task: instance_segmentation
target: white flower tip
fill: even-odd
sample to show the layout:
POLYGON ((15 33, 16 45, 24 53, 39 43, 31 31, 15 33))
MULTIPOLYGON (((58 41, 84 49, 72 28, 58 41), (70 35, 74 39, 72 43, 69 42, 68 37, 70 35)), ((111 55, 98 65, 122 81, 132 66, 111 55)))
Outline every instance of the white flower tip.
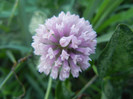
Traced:
POLYGON ((68 59, 70 55, 64 50, 62 50, 61 59, 62 61, 67 60, 68 60, 68 59))
POLYGON ((66 47, 70 42, 72 38, 72 36, 68 36, 70 37, 62 37, 59 42, 62 47, 66 47))
POLYGON ((50 47, 48 50, 48 55, 47 53, 46 58, 50 57, 48 58, 53 59, 55 56, 55 54, 52 48, 50 47))

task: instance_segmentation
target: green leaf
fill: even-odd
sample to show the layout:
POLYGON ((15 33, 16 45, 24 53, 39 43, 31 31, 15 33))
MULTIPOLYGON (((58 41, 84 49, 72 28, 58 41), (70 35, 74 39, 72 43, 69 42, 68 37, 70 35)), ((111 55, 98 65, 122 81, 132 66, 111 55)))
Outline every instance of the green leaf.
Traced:
POLYGON ((67 80, 64 82, 58 81, 58 83, 56 87, 55 94, 55 99, 71 99, 71 96, 75 93, 71 92, 70 87, 70 85, 68 81, 67 80))
POLYGON ((117 81, 113 82, 109 80, 107 80, 102 83, 104 83, 103 86, 103 90, 101 99, 123 99, 121 98, 122 90, 122 85, 121 87, 122 83, 122 82, 117 81))
POLYGON ((104 97, 101 99, 119 99, 121 96, 123 86, 126 82, 127 79, 131 78, 131 76, 133 73, 133 67, 132 67, 133 62, 132 58, 133 60, 133 33, 131 29, 127 26, 122 24, 118 26, 115 32, 111 38, 111 39, 107 45, 104 50, 101 54, 98 61, 98 67, 99 75, 103 81, 103 93, 104 93, 102 97, 104 97))
POLYGON ((97 67, 94 65, 93 64, 92 68, 96 75, 98 75, 97 67))
POLYGON ((55 95, 55 99, 63 99, 64 96, 63 93, 62 85, 61 81, 59 81, 56 87, 55 95))
POLYGON ((97 43, 101 43, 109 41, 113 33, 114 32, 109 32, 111 33, 105 34, 97 38, 97 43))

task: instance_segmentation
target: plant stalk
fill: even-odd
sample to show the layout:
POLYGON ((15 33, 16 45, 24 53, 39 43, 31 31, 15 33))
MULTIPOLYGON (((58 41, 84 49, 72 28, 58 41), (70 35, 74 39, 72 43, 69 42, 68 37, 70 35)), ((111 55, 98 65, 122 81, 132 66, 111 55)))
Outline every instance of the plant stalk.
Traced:
POLYGON ((96 80, 98 76, 96 74, 83 88, 78 92, 76 96, 71 99, 77 99, 77 97, 79 97, 91 84, 96 80))
POLYGON ((45 99, 49 99, 49 96, 50 92, 52 83, 52 79, 53 78, 49 77, 48 86, 45 97, 43 98, 45 99))

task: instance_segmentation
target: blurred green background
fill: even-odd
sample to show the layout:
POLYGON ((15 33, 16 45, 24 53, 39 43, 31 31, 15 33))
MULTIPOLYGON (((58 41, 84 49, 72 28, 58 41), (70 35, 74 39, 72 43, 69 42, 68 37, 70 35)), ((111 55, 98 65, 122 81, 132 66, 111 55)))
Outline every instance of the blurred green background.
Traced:
MULTIPOLYGON (((127 24, 133 30, 133 0, 0 0, 0 99, 43 99, 45 95, 48 83, 48 76, 41 74, 37 71, 38 57, 33 54, 33 50, 31 46, 32 41, 32 37, 35 33, 35 29, 39 26, 37 25, 44 23, 46 19, 52 17, 53 15, 57 15, 62 11, 66 12, 69 11, 73 14, 77 14, 81 17, 83 17, 87 20, 89 20, 97 34, 97 45, 96 54, 92 55, 91 67, 87 70, 81 73, 78 79, 71 77, 63 82, 57 80, 53 80, 52 87, 50 94, 49 99, 72 99, 87 83, 94 75, 99 75, 98 72, 99 71, 98 67, 102 63, 105 65, 101 58, 99 60, 99 55, 106 61, 107 58, 103 58, 101 54, 107 43, 110 47, 114 45, 114 42, 110 46, 108 42, 115 30, 116 30, 116 34, 119 33, 127 33, 127 37, 133 37, 131 31, 126 26, 122 26, 116 29, 116 26, 121 23, 127 24), (128 35, 129 31, 131 35, 128 35)), ((116 80, 111 80, 111 83, 108 79, 112 77, 109 73, 108 76, 104 77, 107 81, 112 86, 104 87, 106 81, 103 81, 103 76, 98 77, 95 82, 84 91, 77 99, 133 99, 133 73, 131 73, 130 76, 124 76, 125 74, 118 78, 114 78, 116 80), (106 92, 111 92, 109 95, 110 98, 104 97, 102 93, 104 92, 104 88, 106 89, 106 92), (119 97, 111 97, 113 92, 117 93, 118 91, 119 97), (115 90, 113 85, 117 85, 119 90, 115 90), (128 78, 126 83, 123 81, 124 77, 128 78), (118 79, 122 83, 118 83, 118 79)), ((132 49, 132 45, 131 47, 130 53, 124 52, 125 54, 121 51, 117 51, 115 58, 116 60, 120 57, 129 57, 129 53, 131 58, 128 60, 132 60, 133 56, 131 56, 133 54, 132 49)), ((119 65, 118 62, 114 63, 112 58, 109 58, 109 62, 115 65, 114 69, 116 67, 119 65)), ((106 53, 111 53, 112 49, 107 52, 108 47, 103 51, 106 53)), ((126 61, 125 64, 130 63, 130 66, 132 66, 133 61, 126 61)), ((125 39, 121 34, 121 42, 125 39)), ((128 41, 133 45, 132 38, 128 41)), ((122 43, 120 43, 120 50, 122 47, 122 43)), ((116 38, 115 34, 113 37, 116 38)), ((105 72, 104 76, 107 74, 105 72)), ((130 69, 129 67, 126 68, 130 69)), ((113 69, 110 70, 114 71, 113 69)))

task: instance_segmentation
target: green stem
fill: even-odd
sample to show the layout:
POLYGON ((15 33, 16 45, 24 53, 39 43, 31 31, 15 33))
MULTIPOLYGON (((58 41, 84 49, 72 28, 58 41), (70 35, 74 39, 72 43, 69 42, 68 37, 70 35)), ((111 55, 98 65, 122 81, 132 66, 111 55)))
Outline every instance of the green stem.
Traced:
POLYGON ((10 72, 4 80, 0 85, 0 90, 3 86, 12 75, 13 73, 11 70, 10 72))
POLYGON ((16 0, 12 10, 12 12, 9 18, 8 25, 8 27, 11 23, 12 19, 15 14, 15 12, 17 8, 19 0, 16 0))
POLYGON ((48 86, 45 97, 44 98, 44 99, 48 99, 50 92, 52 83, 52 79, 53 78, 49 77, 48 86))
POLYGON ((76 96, 71 99, 77 99, 77 97, 79 97, 91 84, 97 79, 97 75, 95 75, 83 88, 78 92, 76 96))
POLYGON ((15 69, 10 71, 9 73, 0 85, 0 91, 1 89, 5 84, 11 77, 12 76, 14 71, 18 69, 16 68, 18 68, 20 64, 18 64, 15 69))

